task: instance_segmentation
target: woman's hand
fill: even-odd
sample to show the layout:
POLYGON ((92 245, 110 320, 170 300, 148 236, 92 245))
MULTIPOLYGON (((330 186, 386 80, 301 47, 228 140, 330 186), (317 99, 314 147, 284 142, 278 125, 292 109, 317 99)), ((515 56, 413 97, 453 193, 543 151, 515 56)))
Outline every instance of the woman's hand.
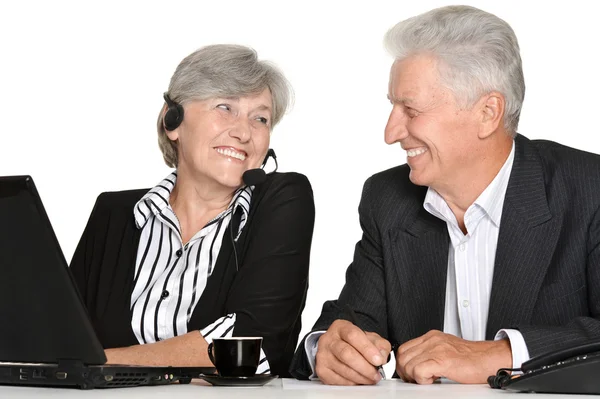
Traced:
POLYGON ((211 367, 213 366, 207 354, 207 350, 208 344, 199 331, 193 331, 186 334, 161 341, 155 343, 118 348, 106 349, 107 364, 141 365, 150 366, 211 367))

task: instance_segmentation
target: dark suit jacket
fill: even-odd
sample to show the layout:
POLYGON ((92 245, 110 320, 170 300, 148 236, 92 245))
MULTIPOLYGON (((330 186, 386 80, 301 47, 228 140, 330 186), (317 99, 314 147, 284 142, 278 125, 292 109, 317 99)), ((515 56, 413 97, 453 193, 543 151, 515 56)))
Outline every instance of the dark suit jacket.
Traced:
MULTIPOLYGON (((531 141, 518 134, 515 141, 515 157, 505 198, 498 240, 486 335, 486 339, 491 340, 500 328, 515 328, 522 333, 531 356, 600 336, 600 156, 580 151, 547 141, 531 141)), ((343 318, 343 307, 347 304, 357 311, 359 327, 376 332, 393 343, 402 343, 422 335, 432 329, 443 330, 449 238, 445 222, 428 213, 422 206, 427 188, 414 185, 409 181, 409 166, 403 165, 371 176, 365 183, 359 210, 363 236, 356 246, 354 258, 346 273, 346 283, 337 301, 326 302, 313 330, 326 330, 335 319, 343 318)), ((302 341, 295 355, 290 371, 298 378, 307 378, 310 373, 302 341)))
MULTIPOLYGON (((309 258, 314 222, 314 204, 311 186, 305 176, 294 173, 278 173, 268 176, 266 182, 255 187, 247 222, 236 244, 239 267, 237 271, 228 227, 213 271, 188 323, 188 331, 200 330, 217 319, 230 313, 237 313, 234 336, 264 336, 263 347, 273 373, 285 376, 295 349, 301 327, 301 314, 304 307, 308 285, 309 258)), ((136 190, 100 194, 87 226, 73 257, 70 268, 101 343, 106 349, 139 344, 131 328, 131 309, 130 305, 137 251, 141 232, 134 224, 133 207, 148 190, 136 190)), ((232 224, 239 225, 238 217, 232 219, 232 224)))

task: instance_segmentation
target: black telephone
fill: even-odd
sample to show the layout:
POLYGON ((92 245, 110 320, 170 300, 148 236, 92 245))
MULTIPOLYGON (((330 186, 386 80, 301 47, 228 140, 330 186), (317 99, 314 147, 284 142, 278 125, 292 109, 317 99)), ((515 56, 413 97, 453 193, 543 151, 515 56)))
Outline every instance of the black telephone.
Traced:
POLYGON ((579 394, 600 394, 600 341, 595 341, 561 350, 540 355, 523 363, 520 369, 500 369, 496 375, 488 378, 489 385, 493 388, 500 388, 513 391, 548 393, 579 394), (508 371, 522 371, 523 374, 511 375, 508 371))

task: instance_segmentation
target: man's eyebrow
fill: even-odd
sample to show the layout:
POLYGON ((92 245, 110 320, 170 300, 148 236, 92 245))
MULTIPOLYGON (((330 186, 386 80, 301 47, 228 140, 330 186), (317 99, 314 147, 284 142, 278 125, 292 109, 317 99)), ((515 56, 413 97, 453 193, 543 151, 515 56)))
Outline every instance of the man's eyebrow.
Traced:
POLYGON ((414 99, 409 97, 396 97, 390 96, 388 93, 387 97, 391 102, 396 103, 401 103, 406 105, 414 102, 414 99))

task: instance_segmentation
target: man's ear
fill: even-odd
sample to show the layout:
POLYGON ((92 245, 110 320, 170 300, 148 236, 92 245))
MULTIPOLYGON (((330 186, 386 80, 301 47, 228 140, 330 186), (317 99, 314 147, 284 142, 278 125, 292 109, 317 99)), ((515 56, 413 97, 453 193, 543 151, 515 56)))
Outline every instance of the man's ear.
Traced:
POLYGON ((488 137, 498 129, 498 128, 503 126, 503 120, 505 108, 505 100, 502 94, 494 91, 483 96, 480 101, 481 117, 481 129, 478 135, 480 139, 484 139, 488 137))

